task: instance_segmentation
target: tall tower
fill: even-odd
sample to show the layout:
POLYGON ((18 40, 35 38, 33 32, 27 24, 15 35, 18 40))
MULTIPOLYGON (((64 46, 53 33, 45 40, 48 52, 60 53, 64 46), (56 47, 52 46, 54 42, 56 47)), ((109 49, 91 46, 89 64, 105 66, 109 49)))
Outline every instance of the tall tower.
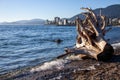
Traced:
POLYGON ((102 8, 100 8, 100 16, 102 16, 102 8))

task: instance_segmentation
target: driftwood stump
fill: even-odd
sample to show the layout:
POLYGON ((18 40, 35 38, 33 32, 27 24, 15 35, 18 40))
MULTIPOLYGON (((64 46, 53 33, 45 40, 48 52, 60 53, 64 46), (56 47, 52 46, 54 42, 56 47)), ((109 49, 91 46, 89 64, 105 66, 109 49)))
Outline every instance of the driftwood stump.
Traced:
POLYGON ((105 30, 106 25, 105 16, 98 16, 89 8, 80 8, 87 11, 86 13, 81 13, 86 17, 84 18, 86 19, 82 20, 78 17, 76 20, 77 33, 78 35, 77 34, 76 44, 75 48, 71 49, 64 50, 66 51, 66 54, 70 54, 69 53, 73 54, 77 54, 81 57, 79 58, 89 57, 93 58, 97 60, 101 60, 105 61, 110 59, 112 56, 112 55, 114 52, 113 48, 107 41, 104 37, 107 31, 108 31, 110 30, 105 30))
POLYGON ((83 13, 82 14, 86 17, 84 18, 86 19, 82 20, 78 17, 76 20, 76 22, 77 30, 78 34, 76 42, 76 48, 79 48, 80 49, 84 47, 87 51, 88 49, 88 53, 80 54, 81 55, 88 56, 88 55, 98 60, 107 60, 111 58, 113 53, 114 53, 113 47, 110 45, 104 37, 106 33, 109 30, 105 30, 106 24, 105 16, 98 16, 89 8, 80 8, 89 12, 83 13))

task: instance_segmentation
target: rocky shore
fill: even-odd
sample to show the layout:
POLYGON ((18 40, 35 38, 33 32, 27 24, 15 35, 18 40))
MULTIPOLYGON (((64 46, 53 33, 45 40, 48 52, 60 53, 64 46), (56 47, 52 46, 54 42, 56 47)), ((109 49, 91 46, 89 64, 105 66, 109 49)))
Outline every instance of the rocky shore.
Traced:
POLYGON ((120 78, 120 47, 116 47, 115 50, 113 57, 109 61, 103 62, 101 61, 97 61, 93 59, 77 60, 73 60, 70 62, 65 64, 63 69, 61 66, 60 68, 56 68, 42 71, 37 71, 31 72, 32 67, 30 68, 25 68, 20 70, 14 71, 11 72, 3 75, 0 75, 0 80, 119 80, 120 78))

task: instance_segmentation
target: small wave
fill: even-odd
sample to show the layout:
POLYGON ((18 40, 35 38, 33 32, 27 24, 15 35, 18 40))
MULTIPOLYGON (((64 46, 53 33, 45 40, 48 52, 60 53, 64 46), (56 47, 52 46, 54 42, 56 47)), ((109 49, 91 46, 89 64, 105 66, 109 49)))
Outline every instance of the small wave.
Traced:
POLYGON ((0 41, 4 41, 9 39, 1 38, 0 41))
POLYGON ((65 63, 68 63, 68 60, 59 59, 57 60, 56 60, 49 62, 44 63, 44 64, 37 68, 32 68, 30 72, 40 71, 49 70, 53 69, 51 70, 56 69, 60 69, 64 68, 65 63))
POLYGON ((9 42, 5 42, 0 44, 1 48, 9 48, 11 46, 19 46, 23 45, 23 43, 16 41, 13 41, 9 42))
POLYGON ((120 42, 112 44, 113 48, 116 49, 120 47, 120 42))
POLYGON ((118 43, 116 43, 112 44, 112 45, 114 49, 114 54, 119 54, 120 52, 120 42, 118 43))
POLYGON ((64 59, 57 59, 49 62, 45 62, 45 63, 38 67, 34 68, 31 69, 30 72, 42 71, 51 70, 56 70, 54 69, 60 70, 64 68, 65 64, 66 64, 72 61, 73 60, 81 60, 81 58, 79 56, 71 55, 69 56, 64 59))
POLYGON ((39 37, 39 35, 22 35, 24 34, 20 35, 17 34, 16 37, 25 38, 32 38, 39 37))

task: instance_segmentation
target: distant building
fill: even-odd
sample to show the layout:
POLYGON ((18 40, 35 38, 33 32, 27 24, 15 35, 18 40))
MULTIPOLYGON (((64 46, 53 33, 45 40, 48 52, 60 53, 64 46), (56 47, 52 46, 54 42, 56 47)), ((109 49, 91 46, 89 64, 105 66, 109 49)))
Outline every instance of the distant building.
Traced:
POLYGON ((119 25, 120 23, 120 18, 118 21, 119 25))
POLYGON ((55 17, 54 20, 55 24, 58 24, 59 20, 60 22, 60 17, 55 17))
POLYGON ((48 20, 46 20, 45 24, 50 24, 50 21, 48 20))
POLYGON ((63 19, 63 25, 68 25, 68 20, 67 19, 63 19))
POLYGON ((63 21, 61 19, 58 23, 58 25, 63 25, 63 21))
POLYGON ((114 18, 113 17, 112 22, 116 22, 118 19, 119 18, 114 18))
POLYGON ((72 21, 65 18, 64 19, 60 19, 60 17, 55 17, 53 21, 49 20, 48 21, 47 19, 45 24, 47 25, 51 25, 64 26, 74 26, 75 25, 75 21, 74 20, 72 21))
POLYGON ((48 20, 46 20, 45 24, 48 25, 53 25, 54 23, 54 21, 48 20))
POLYGON ((109 18, 108 21, 108 25, 112 25, 112 18, 109 18))

